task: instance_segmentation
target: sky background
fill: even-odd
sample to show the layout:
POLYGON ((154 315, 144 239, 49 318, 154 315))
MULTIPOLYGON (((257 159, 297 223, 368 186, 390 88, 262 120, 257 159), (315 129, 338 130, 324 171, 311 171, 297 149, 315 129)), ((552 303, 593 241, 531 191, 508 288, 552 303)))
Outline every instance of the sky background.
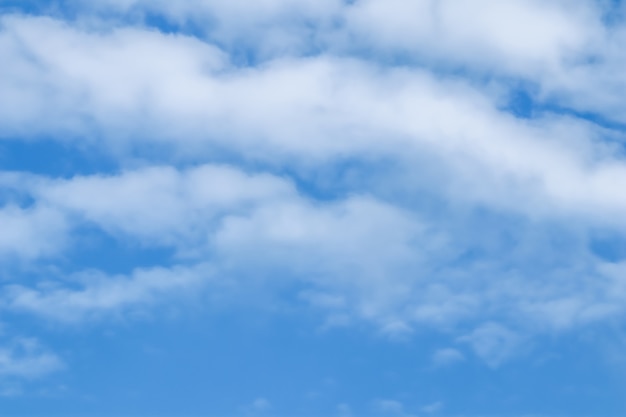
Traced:
POLYGON ((0 0, 0 416, 15 417, 618 417, 626 415, 626 144, 626 4, 607 0, 56 0, 0 0))

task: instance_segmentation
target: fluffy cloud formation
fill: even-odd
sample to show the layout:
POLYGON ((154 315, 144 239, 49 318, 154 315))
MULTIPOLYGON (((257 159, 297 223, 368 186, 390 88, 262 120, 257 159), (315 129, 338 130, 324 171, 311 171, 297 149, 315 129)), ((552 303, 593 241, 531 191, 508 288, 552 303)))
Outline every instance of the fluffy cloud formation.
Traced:
POLYGON ((62 250, 65 244, 64 237, 67 230, 67 226, 62 215, 53 209, 40 206, 36 208, 21 208, 15 205, 6 205, 0 212, 0 226, 2 230, 0 237, 0 258, 6 261, 10 257, 14 257, 30 259, 55 254, 62 250))
MULTIPOLYGON (((626 168, 621 147, 624 81, 619 69, 623 60, 618 49, 624 25, 604 19, 612 9, 605 3, 520 0, 501 2, 479 0, 471 5, 486 12, 471 20, 468 3, 453 1, 263 1, 250 5, 237 1, 148 2, 104 0, 74 7, 75 19, 7 13, 0 18, 0 53, 6 63, 0 71, 0 134, 5 142, 51 143, 115 160, 115 170, 86 175, 77 171, 66 177, 21 171, 0 173, 0 260, 20 258, 23 268, 53 264, 77 249, 84 229, 93 228, 119 243, 171 250, 171 255, 149 267, 132 267, 124 273, 92 270, 88 264, 28 283, 14 279, 1 290, 0 308, 63 322, 84 322, 155 305, 176 295, 225 290, 233 298, 269 291, 276 300, 289 289, 295 296, 283 302, 311 306, 322 312, 328 325, 345 325, 364 320, 386 334, 408 333, 422 325, 440 330, 494 367, 514 356, 526 339, 542 332, 564 331, 624 315, 624 257, 603 254, 603 233, 610 231, 613 247, 623 244, 626 168), (528 112, 516 111, 513 99, 521 90, 530 102, 528 112), (174 30, 149 25, 149 14, 163 15, 174 30), (250 48, 250 60, 242 60, 238 48, 250 48), (204 22, 205 31, 191 30, 204 22)), ((465 357, 453 348, 436 353, 434 361, 443 365, 465 357)))
POLYGON ((548 209, 612 219, 625 205, 613 187, 625 174, 615 146, 598 142, 605 130, 571 117, 549 114, 533 120, 520 120, 499 109, 490 94, 460 80, 442 80, 421 69, 382 69, 364 62, 327 57, 279 60, 254 69, 238 69, 226 64, 217 50, 194 39, 135 30, 121 30, 106 34, 86 32, 49 19, 5 18, 7 56, 14 56, 4 78, 5 105, 15 110, 6 114, 3 127, 6 136, 54 132, 61 137, 107 137, 93 146, 109 151, 163 147, 181 158, 206 157, 224 151, 244 158, 294 169, 322 169, 347 157, 365 160, 393 158, 402 164, 423 163, 425 157, 447 167, 432 179, 453 189, 451 198, 457 198, 456 188, 464 189, 462 198, 478 199, 493 204, 521 198, 529 202, 525 207, 513 204, 521 210, 548 209), (19 133, 26 126, 34 126, 27 132, 19 133), (129 60, 130 56, 141 56, 142 60, 129 60), (165 65, 162 57, 170 56, 165 65))
MULTIPOLYGON (((58 180, 29 176, 8 176, 34 204, 56 212, 68 227, 52 240, 74 242, 85 226, 95 227, 122 242, 136 242, 144 247, 173 248, 175 257, 162 260, 163 266, 135 269, 124 275, 84 270, 59 279, 41 279, 33 286, 15 282, 5 286, 1 307, 11 312, 29 312, 44 318, 67 322, 81 322, 146 308, 163 300, 203 293, 255 299, 250 294, 295 289, 296 299, 282 301, 270 296, 273 303, 303 302, 325 313, 328 325, 346 325, 358 319, 372 322, 386 334, 404 333, 419 325, 454 333, 455 326, 497 318, 523 333, 570 329, 623 314, 624 283, 621 264, 602 261, 585 247, 587 236, 571 233, 558 239, 571 240, 566 244, 552 238, 554 224, 509 218, 488 225, 480 216, 466 213, 467 208, 434 212, 404 208, 364 195, 335 200, 315 200, 302 196, 290 182, 269 174, 248 174, 224 165, 205 165, 181 171, 168 167, 152 167, 105 176, 87 176, 58 180)), ((514 331, 494 331, 505 327, 495 323, 458 339, 474 347, 478 354, 494 366, 509 357, 514 331)))

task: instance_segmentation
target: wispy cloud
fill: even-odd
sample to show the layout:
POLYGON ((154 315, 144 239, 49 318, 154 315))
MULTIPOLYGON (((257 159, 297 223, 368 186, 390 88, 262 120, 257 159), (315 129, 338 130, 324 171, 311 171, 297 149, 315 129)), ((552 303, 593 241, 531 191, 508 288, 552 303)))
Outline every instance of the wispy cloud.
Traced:
POLYGON ((438 350, 434 352, 432 360, 434 365, 439 367, 452 365, 456 363, 461 362, 465 360, 465 356, 458 350, 453 348, 444 348, 438 350))
POLYGON ((59 357, 43 348, 36 339, 28 338, 16 338, 9 344, 0 347, 0 378, 19 378, 34 379, 39 378, 60 370, 64 368, 64 364, 59 357))
MULTIPOLYGON (((462 2, 418 0, 308 1, 113 1, 100 0, 88 3, 66 2, 53 17, 22 12, 0 16, 0 135, 6 143, 55 141, 66 147, 115 159, 117 170, 63 177, 25 172, 0 173, 0 263, 20 262, 0 292, 0 310, 32 314, 63 323, 87 323, 227 284, 230 297, 263 290, 299 308, 314 308, 328 324, 365 322, 387 336, 409 335, 420 327, 436 329, 495 369, 525 349, 525 341, 543 333, 572 330, 625 315, 624 260, 606 258, 593 249, 594 232, 608 229, 624 239, 626 166, 621 145, 624 137, 623 21, 607 21, 608 2, 519 0, 462 2), (20 281, 20 268, 59 263, 80 247, 80 234, 89 226, 116 242, 171 250, 173 255, 121 273, 63 264, 56 275, 20 281), (523 89, 533 110, 523 117, 511 109, 510 98, 523 89), (174 28, 168 32, 147 22, 155 14, 174 28), (71 8, 75 18, 64 17, 63 8, 71 8)), ((14 350, 0 351, 0 374, 29 376, 56 367, 53 356, 19 345, 25 355, 18 357, 14 350)), ((457 349, 436 350, 432 360, 438 367, 469 359, 457 349)), ((393 412, 392 401, 378 406, 393 412)))

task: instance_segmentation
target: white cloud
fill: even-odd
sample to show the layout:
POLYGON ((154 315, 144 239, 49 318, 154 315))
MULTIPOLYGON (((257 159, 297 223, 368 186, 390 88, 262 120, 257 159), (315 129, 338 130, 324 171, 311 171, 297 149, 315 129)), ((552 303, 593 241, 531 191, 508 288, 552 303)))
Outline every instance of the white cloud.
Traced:
POLYGON ((220 73, 210 62, 220 53, 196 40, 133 30, 120 30, 103 34, 84 31, 48 20, 12 17, 5 22, 4 40, 15 67, 29 66, 29 71, 8 72, 3 89, 26 95, 42 105, 26 105, 21 115, 6 114, 2 126, 8 132, 34 126, 31 132, 69 130, 75 135, 89 134, 94 126, 105 135, 105 149, 167 144, 175 153, 202 156, 202 149, 226 148, 249 159, 281 165, 318 167, 339 161, 345 154, 355 158, 393 158, 406 165, 429 159, 443 171, 432 178, 449 199, 463 198, 529 214, 550 213, 580 216, 602 224, 622 211, 626 203, 614 186, 626 181, 626 170, 616 150, 597 142, 603 131, 573 118, 552 116, 525 122, 497 109, 488 94, 457 81, 443 81, 423 70, 382 70, 365 62, 325 57, 291 60, 278 60, 257 69, 235 69, 220 73), (142 54, 141 64, 133 64, 126 56, 142 54), (159 64, 167 56, 173 67, 159 64), (25 52, 37 59, 23 60, 25 52), (85 53, 76 52, 76 43, 85 53), (59 92, 50 97, 49 89, 59 92), (522 199, 526 204, 511 203, 522 199))
POLYGON ((132 0, 128 1, 100 0, 85 4, 78 2, 74 4, 83 15, 97 15, 104 10, 122 21, 141 22, 145 13, 155 13, 185 29, 189 23, 202 28, 207 39, 226 45, 244 44, 261 56, 299 55, 320 48, 348 53, 365 48, 376 55, 403 54, 433 63, 472 69, 476 71, 540 79, 547 74, 564 73, 560 70, 596 55, 603 42, 607 41, 603 18, 609 7, 605 2, 548 0, 514 0, 503 2, 492 0, 475 0, 470 2, 421 0, 361 0, 353 2, 334 0, 312 1, 276 0, 251 3, 240 1, 198 1, 175 2, 132 0))
MULTIPOLYGON (((603 141, 608 136, 621 140, 624 135, 576 117, 547 113, 538 118, 521 119, 501 108, 510 89, 505 81, 485 86, 472 77, 493 72, 499 77, 519 77, 538 86, 538 98, 551 98, 574 109, 590 109, 621 118, 623 88, 620 45, 623 29, 602 27, 601 9, 583 1, 507 1, 443 2, 363 0, 350 5, 333 1, 297 3, 289 0, 255 2, 155 2, 110 0, 89 7, 113 8, 125 13, 160 10, 177 21, 217 19, 214 32, 202 39, 117 24, 104 30, 107 21, 69 23, 48 18, 4 15, 0 28, 0 55, 6 58, 0 76, 0 136, 34 141, 41 135, 119 158, 121 172, 59 179, 16 174, 2 175, 2 187, 33 200, 32 206, 10 196, 0 210, 0 254, 31 259, 62 254, 79 226, 92 225, 120 240, 175 249, 177 258, 161 265, 113 277, 103 272, 70 274, 67 282, 44 280, 37 285, 15 282, 3 292, 4 307, 68 322, 121 313, 153 303, 171 294, 215 284, 213 277, 224 277, 249 291, 294 286, 302 300, 327 313, 330 322, 345 323, 366 319, 387 334, 403 334, 425 324, 453 334, 458 323, 473 323, 477 329, 461 339, 491 366, 499 366, 518 350, 522 333, 567 329, 624 314, 623 264, 604 264, 587 248, 590 229, 608 227, 624 233, 626 167, 620 147, 603 141), (242 25, 248 42, 274 40, 266 59, 256 67, 238 67, 227 46, 242 25), (354 161, 364 164, 345 178, 325 180, 332 197, 313 198, 284 173, 315 182, 354 161), (324 32, 312 42, 324 51, 312 57, 301 56, 305 34, 287 22, 293 18, 314 21, 313 31, 324 32), (408 53, 424 66, 390 67, 376 61, 384 51, 408 53), (427 65, 469 68, 471 76, 442 77, 427 65), (376 52, 371 56, 350 57, 359 42, 376 52), (571 241, 564 249, 550 239, 550 229, 571 241), (233 166, 211 164, 222 154, 233 155, 233 166), (138 155, 145 167, 132 167, 129 160, 138 155), (504 324, 489 324, 497 316, 504 324), (192 161, 196 167, 177 168, 192 161)), ((451 349, 435 353, 434 363, 460 359, 451 349)))
POLYGON ((82 13, 89 16, 104 11, 110 16, 117 16, 117 20, 143 22, 146 14, 159 15, 169 22, 180 27, 184 30, 190 27, 215 42, 236 48, 245 45, 255 55, 262 57, 280 56, 289 53, 299 54, 312 49, 311 43, 323 42, 326 35, 319 29, 324 28, 330 30, 341 21, 345 5, 343 0, 262 0, 251 3, 243 0, 217 1, 211 0, 199 0, 179 2, 160 0, 156 1, 134 0, 125 1, 109 0, 98 0, 86 4, 82 2, 73 2, 82 13))
MULTIPOLYGON (((86 221, 124 240, 137 240, 148 246, 171 245, 187 259, 211 259, 211 265, 137 270, 127 278, 87 272, 76 276, 80 289, 73 283, 53 282, 33 288, 17 284, 5 287, 4 308, 31 312, 51 318, 70 321, 111 313, 143 304, 156 296, 207 284, 211 275, 239 281, 241 289, 263 285, 275 288, 300 282, 314 284, 317 292, 349 291, 350 301, 346 308, 357 308, 360 315, 374 319, 385 314, 399 298, 406 298, 409 283, 402 273, 421 259, 408 242, 421 232, 420 224, 401 210, 371 198, 357 197, 335 202, 319 203, 302 198, 286 183, 271 176, 257 175, 247 176, 231 169, 207 166, 181 173, 170 170, 151 170, 128 173, 109 178, 87 177, 64 181, 32 181, 34 195, 64 214, 77 228, 86 221), (156 207, 160 208, 156 219, 147 214, 156 207), (176 209, 167 210, 169 200, 176 209), (392 281, 389 274, 396 274, 398 278, 392 281)), ((396 319, 388 318, 383 326, 389 330, 409 327, 396 319)), ((318 305, 321 299, 312 293, 311 301, 318 305)), ((342 310, 343 304, 334 304, 342 310)))
POLYGON ((110 276, 94 271, 87 271, 66 278, 66 282, 50 281, 41 280, 35 289, 19 284, 6 285, 2 298, 2 309, 35 314, 50 320, 55 320, 68 323, 79 323, 87 320, 118 315, 130 311, 139 311, 146 306, 162 300, 168 300, 182 294, 189 294, 198 289, 205 283, 214 279, 211 268, 202 264, 191 267, 157 267, 146 269, 137 269, 128 276, 110 276))
POLYGON ((206 239, 205 235, 211 230, 211 224, 218 217, 227 214, 245 211, 265 202, 293 198, 296 192, 289 182, 275 176, 264 174, 251 175, 231 167, 215 165, 204 165, 182 171, 166 166, 155 166, 133 171, 127 171, 117 175, 76 177, 69 180, 46 181, 42 179, 31 191, 39 200, 93 223, 113 234, 124 234, 154 243, 162 243, 183 246, 186 240, 206 239))
MULTIPOLYGON (((565 250, 549 241, 549 223, 533 224, 527 221, 487 230, 471 218, 456 221, 456 211, 414 211, 366 195, 323 201, 303 197, 289 181, 263 173, 247 173, 221 165, 205 165, 182 170, 157 166, 105 176, 96 175, 57 180, 32 176, 4 175, 4 187, 14 188, 21 183, 20 192, 33 200, 35 206, 49 207, 77 230, 86 223, 95 226, 123 241, 137 241, 149 247, 172 246, 178 253, 178 258, 160 260, 164 266, 134 270, 125 276, 111 276, 104 271, 75 273, 65 280, 42 279, 34 286, 16 282, 4 288, 2 308, 33 313, 47 318, 69 322, 122 314, 205 288, 217 289, 225 282, 231 297, 245 297, 262 305, 263 293, 280 293, 279 288, 294 288, 301 293, 296 301, 304 301, 325 313, 329 323, 372 322, 387 336, 409 334, 415 326, 429 326, 454 333, 455 326, 499 317, 518 317, 512 324, 524 332, 568 329, 623 314, 623 281, 619 267, 600 264, 584 247, 584 236, 571 235, 571 247, 565 250), (500 232, 515 239, 512 247, 499 247, 500 232), (466 251, 484 252, 474 259, 457 260, 466 251), (543 263, 539 276, 535 276, 534 265, 543 263)), ((486 337, 479 331, 467 341, 493 365, 504 359, 492 359, 486 337)), ((71 236, 74 228, 63 232, 71 236)))
POLYGON ((5 260, 19 258, 26 260, 31 260, 39 257, 56 255, 63 252, 67 248, 66 235, 68 227, 62 213, 53 208, 44 206, 25 208, 10 204, 0 208, 0 259, 5 260))
POLYGON ((165 166, 154 166, 114 175, 99 175, 76 177, 69 179, 54 179, 24 174, 0 173, 0 191, 6 194, 4 206, 0 206, 0 257, 4 258, 17 256, 28 260, 61 255, 76 242, 72 241, 77 227, 87 224, 95 225, 110 234, 121 238, 126 236, 149 246, 172 246, 181 252, 188 251, 192 252, 208 242, 208 234, 217 226, 216 221, 225 214, 244 213, 259 205, 272 201, 297 198, 291 182, 275 176, 264 174, 251 175, 231 167, 216 165, 203 165, 181 171, 165 166))
POLYGON ((64 367, 63 362, 54 354, 42 348, 37 340, 28 338, 19 338, 14 340, 10 345, 6 346, 0 347, 0 378, 36 379, 60 370, 64 367))
POLYGON ((383 50, 405 51, 453 65, 467 65, 482 70, 495 70, 503 74, 534 76, 539 72, 558 67, 566 59, 586 52, 589 43, 601 32, 600 11, 587 2, 581 1, 566 2, 558 1, 515 0, 504 2, 493 0, 458 1, 452 0, 437 1, 427 0, 403 1, 366 0, 355 2, 352 7, 346 7, 347 29, 355 32, 356 38, 365 39, 367 43, 377 45, 383 50))

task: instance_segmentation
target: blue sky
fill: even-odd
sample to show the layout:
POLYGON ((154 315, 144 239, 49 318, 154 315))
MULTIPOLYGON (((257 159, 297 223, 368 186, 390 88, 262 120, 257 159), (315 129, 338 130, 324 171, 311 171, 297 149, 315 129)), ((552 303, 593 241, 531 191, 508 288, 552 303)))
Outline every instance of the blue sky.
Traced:
POLYGON ((626 11, 621 2, 581 0, 355 0, 186 0, 0 1, 0 416, 17 417, 530 417, 617 417, 626 414, 626 248, 625 57, 626 11))

